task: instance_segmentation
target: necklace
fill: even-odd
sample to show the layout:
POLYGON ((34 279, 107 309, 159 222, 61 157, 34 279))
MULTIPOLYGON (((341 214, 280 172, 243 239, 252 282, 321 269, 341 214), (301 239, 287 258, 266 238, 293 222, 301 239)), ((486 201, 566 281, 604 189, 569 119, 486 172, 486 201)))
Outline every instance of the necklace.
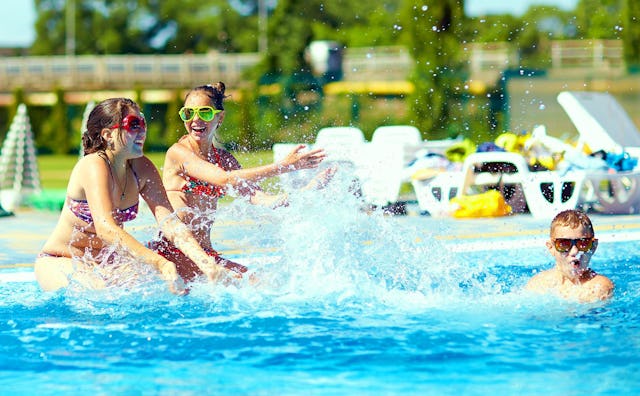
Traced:
POLYGON ((112 168, 112 163, 107 157, 106 160, 108 162, 110 175, 114 181, 114 182, 121 190, 120 201, 124 200, 125 195, 127 186, 128 179, 127 175, 128 176, 127 172, 129 165, 127 161, 126 166, 124 180, 124 186, 122 187, 118 181, 117 176, 116 178, 115 172, 112 168))

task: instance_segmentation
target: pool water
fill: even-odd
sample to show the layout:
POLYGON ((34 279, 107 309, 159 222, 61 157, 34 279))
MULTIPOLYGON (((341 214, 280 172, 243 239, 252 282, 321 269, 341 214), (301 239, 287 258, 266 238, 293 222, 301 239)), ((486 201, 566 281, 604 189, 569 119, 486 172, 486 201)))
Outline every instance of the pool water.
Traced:
MULTIPOLYGON (((345 394, 542 394, 563 395, 639 393, 640 389, 639 217, 592 216, 601 244, 591 263, 594 269, 610 277, 616 285, 615 297, 607 303, 585 304, 525 294, 521 289, 533 272, 551 267, 551 259, 543 245, 549 222, 522 215, 495 219, 456 220, 414 215, 392 217, 360 211, 352 198, 325 194, 295 196, 290 206, 275 211, 247 205, 238 199, 220 211, 214 240, 226 256, 248 264, 259 276, 259 284, 220 285, 194 284, 188 297, 172 296, 161 282, 153 281, 100 291, 88 291, 73 287, 57 293, 42 293, 33 279, 28 265, 53 226, 56 216, 27 213, 0 220, 4 234, 11 226, 13 238, 1 237, 0 244, 7 253, 0 255, 0 362, 0 387, 16 394, 120 394, 143 395, 250 394, 254 395, 345 394)), ((155 231, 150 217, 142 215, 129 229, 141 239, 150 238, 155 231)))

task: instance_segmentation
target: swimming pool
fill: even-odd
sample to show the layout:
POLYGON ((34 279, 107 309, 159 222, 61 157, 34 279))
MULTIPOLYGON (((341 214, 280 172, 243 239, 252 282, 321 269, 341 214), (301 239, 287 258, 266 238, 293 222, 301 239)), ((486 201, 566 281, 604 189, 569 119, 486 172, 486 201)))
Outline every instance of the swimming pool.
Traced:
MULTIPOLYGON (((543 245, 549 223, 524 216, 463 221, 414 215, 391 217, 357 211, 349 200, 300 196, 289 207, 274 211, 234 202, 219 213, 216 242, 224 253, 259 270, 260 285, 227 286, 195 285, 187 297, 169 295, 163 284, 155 282, 97 292, 70 289, 57 293, 41 293, 33 279, 29 265, 58 216, 44 212, 18 213, 17 217, 0 219, 0 267, 0 386, 17 394, 260 394, 541 394, 628 394, 640 391, 639 216, 592 216, 601 247, 592 260, 593 267, 616 283, 615 297, 608 303, 588 305, 524 295, 520 290, 534 271, 552 265, 543 245)), ((142 215, 130 229, 143 239, 153 234, 150 218, 142 215)))

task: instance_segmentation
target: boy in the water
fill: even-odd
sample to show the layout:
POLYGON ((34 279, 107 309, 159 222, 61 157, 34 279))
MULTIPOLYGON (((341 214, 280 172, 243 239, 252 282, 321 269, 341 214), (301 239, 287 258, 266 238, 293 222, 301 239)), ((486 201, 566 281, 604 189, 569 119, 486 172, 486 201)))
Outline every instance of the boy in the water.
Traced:
POLYGON ((550 238, 546 243, 547 248, 556 261, 555 267, 537 274, 531 278, 525 287, 526 290, 542 293, 552 293, 567 299, 577 300, 581 302, 592 302, 612 297, 614 286, 609 278, 598 274, 589 267, 589 263, 598 245, 598 241, 594 236, 594 230, 590 219, 586 214, 578 210, 566 210, 561 212, 552 220, 550 230, 550 238))

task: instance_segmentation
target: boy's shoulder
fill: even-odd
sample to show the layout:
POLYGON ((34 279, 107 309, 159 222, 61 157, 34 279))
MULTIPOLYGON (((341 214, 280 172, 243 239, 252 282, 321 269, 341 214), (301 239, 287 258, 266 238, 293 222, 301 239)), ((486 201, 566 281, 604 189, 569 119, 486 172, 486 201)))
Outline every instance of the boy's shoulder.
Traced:
POLYGON ((614 286, 613 282, 609 278, 603 275, 597 274, 587 281, 583 283, 583 286, 589 289, 590 293, 595 297, 602 300, 609 298, 613 294, 614 286))
POLYGON ((530 278, 525 287, 526 289, 531 290, 547 289, 554 286, 557 283, 554 274, 554 269, 548 269, 550 270, 545 270, 536 274, 530 278))

